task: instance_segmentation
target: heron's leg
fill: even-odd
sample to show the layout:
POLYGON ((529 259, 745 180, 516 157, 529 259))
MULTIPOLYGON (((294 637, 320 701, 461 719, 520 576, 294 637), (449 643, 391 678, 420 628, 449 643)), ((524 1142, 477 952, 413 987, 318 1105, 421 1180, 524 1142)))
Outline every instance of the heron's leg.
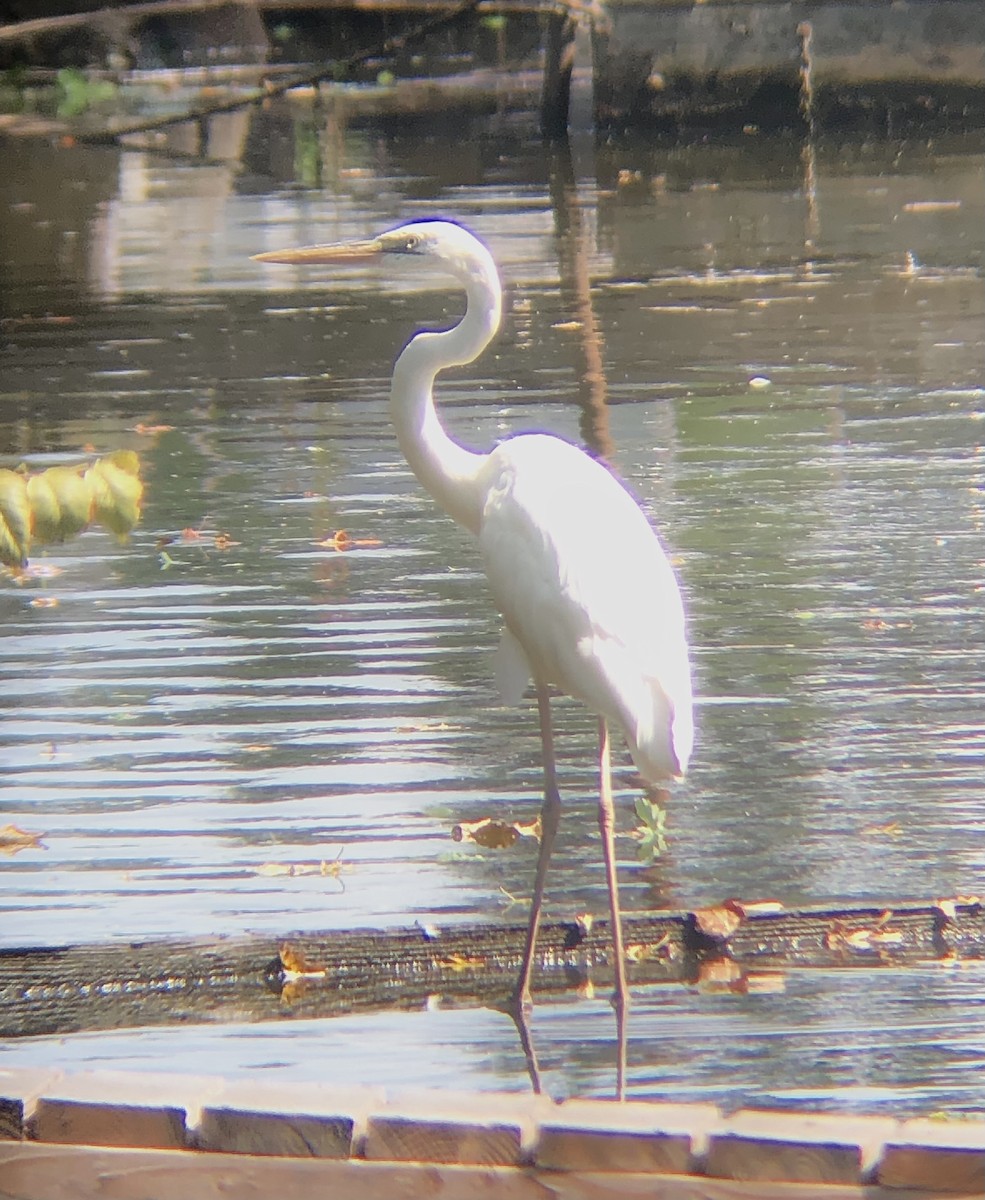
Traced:
POLYGON ((610 906, 615 979, 615 990, 613 1002, 617 1017, 618 1052, 617 1073, 617 1099, 624 1098, 626 1051, 626 1018, 629 1007, 629 995, 627 986, 616 865, 614 837, 615 816, 611 782, 611 761, 609 731, 606 719, 599 717, 599 826, 601 834, 610 906))
POLYGON ((544 781, 544 797, 541 813, 541 837, 529 920, 520 973, 516 987, 515 998, 521 1008, 530 1008, 530 982, 533 960, 548 867, 560 819, 561 801, 557 786, 549 696, 547 688, 538 683, 536 687, 540 724, 544 781))

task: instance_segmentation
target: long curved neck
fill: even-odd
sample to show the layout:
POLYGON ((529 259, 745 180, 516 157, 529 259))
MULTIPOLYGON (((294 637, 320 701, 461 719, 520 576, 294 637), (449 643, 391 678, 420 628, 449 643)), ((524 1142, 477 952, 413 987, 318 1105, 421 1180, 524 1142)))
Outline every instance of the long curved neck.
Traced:
POLYGON ((469 364, 485 349, 499 327, 501 312, 501 291, 498 278, 485 275, 465 281, 468 295, 467 311, 461 321, 450 330, 440 332, 426 331, 415 335, 397 359, 393 372, 390 397, 391 415, 402 452, 421 484, 449 516, 475 534, 479 532, 484 494, 479 475, 488 455, 467 450, 450 437, 440 422, 433 399, 434 378, 443 368, 469 364))

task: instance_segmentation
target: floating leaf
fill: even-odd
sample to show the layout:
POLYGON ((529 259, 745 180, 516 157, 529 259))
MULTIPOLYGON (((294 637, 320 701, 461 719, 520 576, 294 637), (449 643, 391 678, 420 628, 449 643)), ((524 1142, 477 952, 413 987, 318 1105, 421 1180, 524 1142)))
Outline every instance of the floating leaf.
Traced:
POLYGON ((265 877, 296 877, 316 875, 338 877, 344 868, 341 860, 344 849, 343 845, 334 859, 317 862, 284 863, 272 862, 263 863, 254 870, 257 875, 265 877))
POLYGON ((160 424, 152 425, 139 423, 132 428, 132 432, 136 433, 142 436, 152 436, 172 431, 175 427, 167 424, 160 424))
POLYGON ((0 828, 0 852, 11 855, 28 848, 44 848, 42 840, 43 834, 23 830, 12 824, 0 828))
POLYGON ((342 552, 355 548, 368 547, 378 547, 382 545, 381 540, 370 538, 352 538, 346 530, 338 530, 334 534, 314 544, 320 548, 331 549, 342 552))
POLYGON ((539 840, 542 832, 540 819, 525 824, 517 822, 508 822, 491 818, 486 818, 473 822, 461 822, 453 827, 452 836, 455 841, 470 841, 488 849, 503 849, 512 846, 521 836, 529 836, 539 840))
POLYGON ((867 837, 880 837, 899 838, 904 832, 904 827, 899 821, 892 821, 884 824, 875 824, 864 827, 860 832, 860 836, 867 837))

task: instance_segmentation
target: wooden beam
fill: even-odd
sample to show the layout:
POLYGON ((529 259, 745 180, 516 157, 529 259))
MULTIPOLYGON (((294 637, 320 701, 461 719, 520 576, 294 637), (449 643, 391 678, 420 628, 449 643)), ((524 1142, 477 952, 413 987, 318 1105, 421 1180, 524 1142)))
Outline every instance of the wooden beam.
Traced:
MULTIPOLYGON (((525 925, 462 925, 436 928, 319 932, 266 936, 4 949, 0 951, 0 1036, 38 1035, 92 1029, 171 1023, 179 1019, 278 1019, 286 1010, 309 1017, 387 1007, 417 1008, 435 993, 474 1002, 499 1003, 509 994, 520 961, 525 925)), ((708 910, 627 915, 623 920, 631 980, 642 984, 697 982, 733 990, 762 990, 786 967, 893 966, 980 955, 985 947, 985 911, 980 903, 942 901, 937 904, 784 910, 780 905, 744 906, 736 902, 708 910)), ((608 921, 547 924, 539 940, 534 989, 562 991, 592 978, 598 982, 611 976, 608 921)))

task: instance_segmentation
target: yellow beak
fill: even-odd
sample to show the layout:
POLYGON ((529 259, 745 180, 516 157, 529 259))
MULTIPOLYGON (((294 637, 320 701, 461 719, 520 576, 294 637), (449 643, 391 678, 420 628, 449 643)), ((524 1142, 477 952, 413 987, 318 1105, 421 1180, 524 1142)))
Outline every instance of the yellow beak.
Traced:
POLYGON ((264 252, 252 256, 252 260, 257 262, 296 265, 355 264, 376 262, 383 253, 383 247, 378 238, 359 242, 319 245, 264 252))

